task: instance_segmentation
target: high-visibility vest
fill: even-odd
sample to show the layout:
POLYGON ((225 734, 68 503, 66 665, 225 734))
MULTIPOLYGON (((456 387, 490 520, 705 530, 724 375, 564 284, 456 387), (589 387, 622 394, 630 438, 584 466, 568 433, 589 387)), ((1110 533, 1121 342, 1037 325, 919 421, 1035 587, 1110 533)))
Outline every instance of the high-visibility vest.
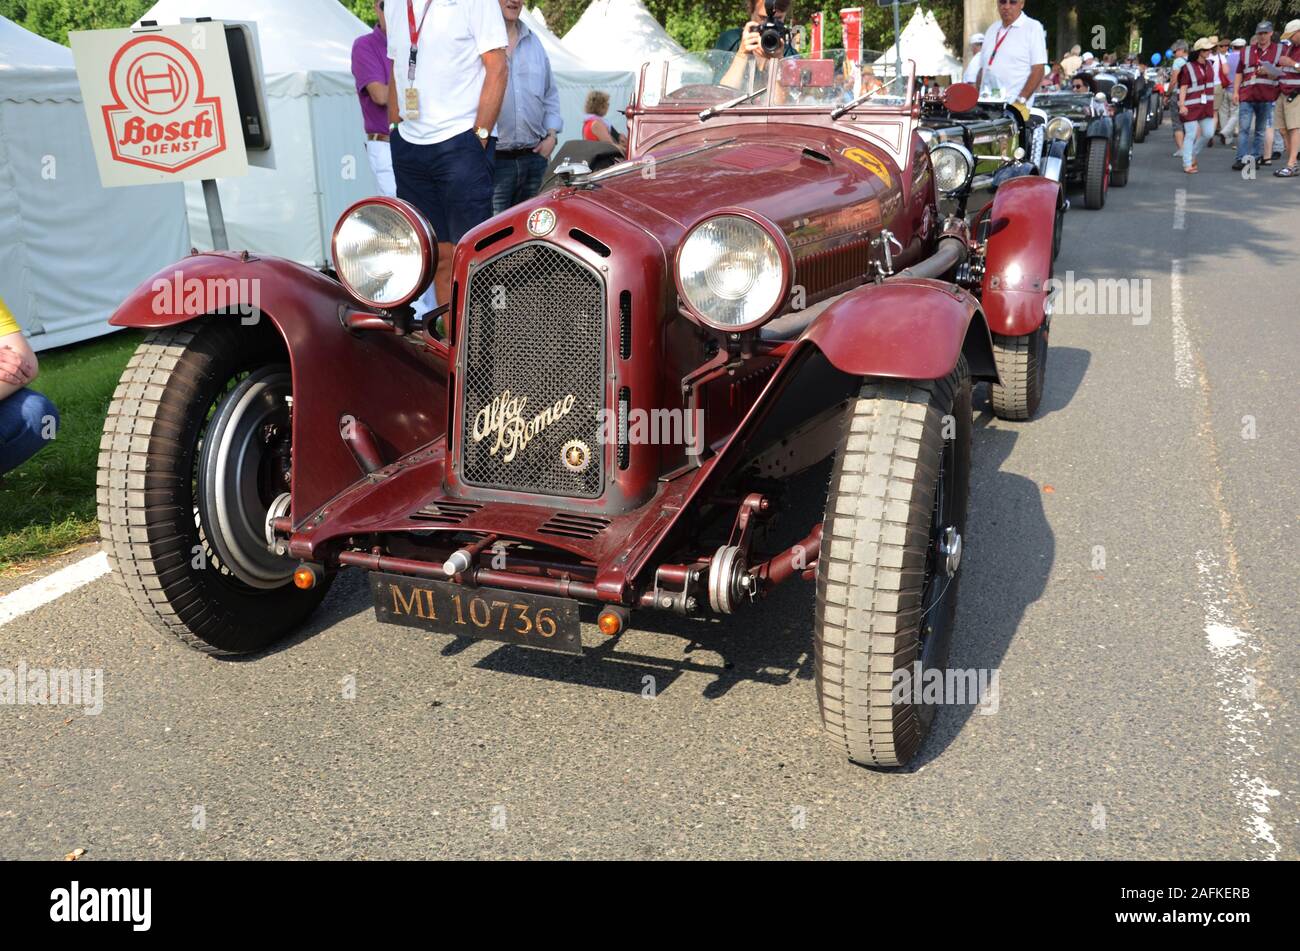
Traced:
MULTIPOLYGON (((1279 79, 1280 94, 1290 97, 1300 93, 1300 67, 1294 66, 1292 67, 1282 67, 1287 71, 1279 79)), ((1288 43, 1287 48, 1282 54, 1294 60, 1300 59, 1300 44, 1288 43)))
POLYGON ((1213 102, 1214 75, 1212 66, 1207 63, 1189 62, 1185 68, 1190 81, 1188 85, 1184 101, 1189 110, 1193 110, 1197 106, 1213 102))
POLYGON ((1257 92, 1264 94, 1256 101, 1269 101, 1276 99, 1279 87, 1278 82, 1258 69, 1260 62, 1268 62, 1277 67, 1282 48, 1276 43, 1271 43, 1261 51, 1259 47, 1253 43, 1246 46, 1242 51, 1240 65, 1242 75, 1241 92, 1251 91, 1250 99, 1254 99, 1257 92))

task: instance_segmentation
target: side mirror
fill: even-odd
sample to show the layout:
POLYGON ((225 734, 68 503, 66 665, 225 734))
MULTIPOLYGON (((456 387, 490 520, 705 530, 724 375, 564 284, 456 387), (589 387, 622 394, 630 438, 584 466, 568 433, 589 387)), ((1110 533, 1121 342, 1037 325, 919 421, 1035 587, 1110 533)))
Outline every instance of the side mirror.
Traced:
POLYGON ((946 109, 953 113, 962 113, 970 111, 978 104, 979 92, 975 85, 963 82, 951 84, 944 92, 943 101, 946 109))

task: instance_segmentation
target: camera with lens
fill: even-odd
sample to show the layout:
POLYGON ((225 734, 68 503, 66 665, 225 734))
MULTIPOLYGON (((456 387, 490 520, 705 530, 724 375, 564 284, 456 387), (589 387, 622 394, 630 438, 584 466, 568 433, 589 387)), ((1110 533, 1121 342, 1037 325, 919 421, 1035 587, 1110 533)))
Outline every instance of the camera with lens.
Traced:
POLYGON ((766 18, 754 28, 759 34, 761 51, 764 56, 775 58, 783 56, 788 45, 791 32, 790 27, 776 17, 785 15, 790 5, 789 0, 781 1, 766 3, 766 18))

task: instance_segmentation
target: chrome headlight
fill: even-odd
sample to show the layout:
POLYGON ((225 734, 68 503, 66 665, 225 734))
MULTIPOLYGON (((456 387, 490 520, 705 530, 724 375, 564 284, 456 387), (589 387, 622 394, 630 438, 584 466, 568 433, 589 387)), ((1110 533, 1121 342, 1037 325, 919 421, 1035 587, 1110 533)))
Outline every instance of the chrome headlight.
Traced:
POLYGON ((1116 82, 1112 87, 1109 94, 1110 98, 1113 103, 1121 103, 1127 96, 1128 92, 1128 88, 1125 84, 1116 82))
POLYGON ((935 147, 930 154, 935 176, 936 188, 944 195, 952 194, 967 185, 973 176, 975 161, 969 150, 957 143, 944 143, 935 147))
POLYGON ((793 255, 782 233, 776 227, 752 214, 724 212, 697 223, 687 235, 677 252, 676 277, 678 290, 689 311, 706 324, 718 330, 736 332, 752 329, 763 323, 778 311, 788 296, 793 268, 793 255))
POLYGON ((423 293, 432 279, 437 259, 436 243, 426 219, 409 203, 394 198, 377 197, 365 199, 355 204, 342 215, 334 230, 332 241, 332 256, 339 279, 350 293, 365 305, 383 309, 404 305, 423 293))
POLYGON ((1046 131, 1048 138, 1064 141, 1070 141, 1073 136, 1074 129, 1072 121, 1067 116, 1056 116, 1047 122, 1046 131))

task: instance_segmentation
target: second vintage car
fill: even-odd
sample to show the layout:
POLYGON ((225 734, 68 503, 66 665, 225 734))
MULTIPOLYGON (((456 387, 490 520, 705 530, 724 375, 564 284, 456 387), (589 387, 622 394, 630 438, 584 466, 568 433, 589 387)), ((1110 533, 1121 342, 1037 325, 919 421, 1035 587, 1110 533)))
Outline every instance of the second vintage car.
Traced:
POLYGON ((690 64, 646 65, 630 120, 628 161, 597 173, 570 172, 564 185, 474 228, 455 248, 451 299, 421 322, 407 306, 429 285, 437 251, 427 221, 408 203, 369 198, 344 213, 333 236, 337 278, 256 252, 195 254, 144 283, 114 314, 113 324, 152 329, 125 371, 106 420, 99 467, 99 520, 114 574, 156 627, 203 651, 224 655, 259 651, 290 634, 314 612, 338 570, 366 570, 379 620, 448 634, 582 653, 581 610, 604 636, 618 637, 636 610, 719 617, 749 610, 780 585, 800 578, 816 583, 816 615, 785 636, 812 640, 819 715, 831 741, 854 762, 885 768, 914 758, 938 708, 928 684, 946 668, 967 541, 974 384, 988 380, 996 413, 1022 419, 1038 408, 1046 367, 1051 253, 1060 186, 1038 175, 1010 180, 967 219, 940 216, 939 196, 967 189, 976 170, 970 151, 955 143, 929 149, 918 134, 921 102, 912 77, 884 86, 851 72, 835 54, 737 68, 728 54, 707 54, 690 64), (786 529, 795 541, 772 546, 765 530, 788 505, 793 475, 823 463, 830 478, 824 513, 786 529), (175 280, 261 290, 215 309, 198 294, 159 307, 159 288, 175 280))

